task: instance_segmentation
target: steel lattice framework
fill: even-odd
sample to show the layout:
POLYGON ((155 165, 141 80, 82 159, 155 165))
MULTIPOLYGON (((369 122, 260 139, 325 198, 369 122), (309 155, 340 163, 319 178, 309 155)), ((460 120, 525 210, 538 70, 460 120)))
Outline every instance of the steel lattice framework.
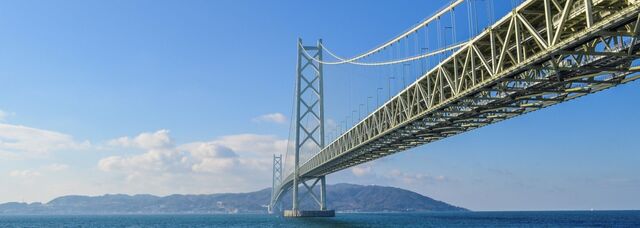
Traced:
MULTIPOLYGON (((301 177, 319 177, 378 158, 537 110, 632 81, 640 77, 637 73, 640 69, 631 64, 640 57, 638 50, 638 38, 640 34, 640 0, 528 0, 498 21, 428 72, 300 166, 297 174, 301 177)), ((283 181, 275 195, 276 201, 284 191, 291 187, 295 175, 288 175, 283 181)))
MULTIPOLYGON (((283 166, 282 159, 282 155, 274 155, 273 158, 273 172, 272 185, 272 189, 277 189, 275 188, 279 187, 282 182, 283 174, 282 170, 283 166)), ((270 202, 268 210, 270 214, 274 210, 277 204, 277 202, 270 202)), ((272 194, 271 199, 275 199, 277 192, 273 191, 272 190, 272 194)))
MULTIPOLYGON (((299 185, 302 184, 306 189, 305 195, 311 196, 322 210, 326 210, 326 183, 324 175, 311 177, 300 175, 300 158, 302 152, 317 154, 325 145, 323 74, 323 65, 315 60, 322 60, 322 40, 319 40, 316 46, 303 46, 301 38, 298 42, 298 54, 295 98, 295 117, 294 128, 295 132, 294 147, 294 164, 292 182, 292 205, 292 213, 298 214, 299 204, 299 185), (320 182, 320 197, 312 189, 320 182), (307 185, 307 181, 314 181, 311 185, 307 185), (305 54, 309 52, 315 53, 309 56, 305 54)), ((272 191, 272 201, 269 208, 273 208, 278 201, 281 192, 276 191, 272 191)), ((274 171, 274 179, 276 179, 276 174, 274 171)), ((273 189, 277 189, 275 185, 273 189)))

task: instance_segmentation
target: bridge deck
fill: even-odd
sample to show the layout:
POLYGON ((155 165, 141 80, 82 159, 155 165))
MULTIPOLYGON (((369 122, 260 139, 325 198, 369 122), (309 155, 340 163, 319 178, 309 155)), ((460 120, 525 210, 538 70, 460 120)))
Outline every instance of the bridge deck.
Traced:
MULTIPOLYGON (((615 86, 637 79, 638 69, 631 63, 640 57, 637 52, 638 25, 640 8, 638 0, 591 0, 592 7, 585 7, 585 1, 559 0, 560 5, 552 4, 550 0, 529 0, 486 30, 427 73, 299 167, 301 178, 321 176, 401 151, 504 120, 615 86)), ((280 193, 289 188, 293 179, 289 174, 281 184, 280 193)))

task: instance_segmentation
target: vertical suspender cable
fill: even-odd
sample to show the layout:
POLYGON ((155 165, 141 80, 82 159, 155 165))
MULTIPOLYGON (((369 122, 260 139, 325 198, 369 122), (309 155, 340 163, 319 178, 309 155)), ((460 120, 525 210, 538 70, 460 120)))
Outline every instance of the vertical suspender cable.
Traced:
MULTIPOLYGON (((441 21, 439 17, 437 20, 437 48, 439 49, 441 46, 442 45, 441 42, 442 37, 441 36, 442 32, 441 31, 442 27, 441 26, 441 21)), ((438 62, 440 63, 442 61, 443 55, 441 52, 438 56, 438 62)))
MULTIPOLYGON (((451 22, 451 30, 452 40, 452 44, 455 44, 456 42, 456 36, 455 15, 455 11, 453 8, 450 10, 451 22)), ((452 55, 454 52, 454 50, 451 50, 449 53, 449 55, 452 55)))
MULTIPOLYGON (((403 85, 403 89, 406 88, 406 77, 408 76, 409 72, 405 72, 405 67, 407 63, 402 63, 404 64, 402 65, 403 73, 403 77, 402 75, 403 85)), ((410 40, 409 36, 408 36, 405 41, 405 54, 406 56, 410 56, 411 55, 409 51, 410 49, 409 47, 411 39, 410 40)), ((410 62, 408 63, 409 65, 410 63, 410 62)), ((408 68, 407 71, 409 70, 408 68)))
POLYGON ((453 42, 451 43, 455 43, 457 42, 456 33, 456 26, 455 13, 455 9, 452 8, 451 11, 451 15, 452 39, 453 42))
POLYGON ((477 7, 476 5, 477 1, 475 0, 470 0, 472 3, 473 16, 474 26, 474 36, 478 34, 479 34, 478 16, 477 7))
POLYGON ((485 0, 487 4, 487 9, 490 21, 489 25, 493 25, 491 24, 495 23, 495 11, 494 7, 493 0, 485 0))
MULTIPOLYGON (((426 48, 427 52, 429 51, 430 47, 429 37, 430 35, 429 31, 429 27, 427 24, 426 29, 426 36, 425 34, 426 42, 426 48)), ((426 67, 425 71, 429 69, 431 66, 431 62, 432 58, 427 58, 427 69, 426 67)))
MULTIPOLYGON (((417 32, 416 31, 414 42, 415 43, 414 48, 414 53, 419 54, 421 54, 420 49, 420 43, 421 45, 420 38, 420 34, 417 32)), ((414 79, 416 79, 419 77, 420 73, 420 66, 416 63, 418 62, 414 62, 415 64, 413 65, 414 73, 414 79)), ((418 60, 421 62, 422 62, 422 60, 418 60)))
POLYGON ((473 37, 473 25, 471 3, 472 0, 468 0, 466 5, 467 7, 467 17, 468 21, 469 37, 473 37))

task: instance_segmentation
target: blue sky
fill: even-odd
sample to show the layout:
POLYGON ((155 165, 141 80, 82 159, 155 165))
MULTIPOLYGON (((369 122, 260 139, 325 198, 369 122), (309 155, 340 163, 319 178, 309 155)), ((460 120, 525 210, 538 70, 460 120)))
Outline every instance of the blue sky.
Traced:
MULTIPOLYGON (((296 57, 296 43, 298 36, 311 43, 322 37, 327 45, 340 54, 348 56, 367 50, 393 37, 445 5, 447 1, 277 1, 139 1, 3 1, 0 6, 0 172, 0 201, 46 201, 65 194, 146 193, 159 194, 252 191, 269 186, 271 181, 270 158, 273 153, 281 153, 288 135, 296 57)), ((396 186, 410 189, 447 202, 477 210, 638 209, 640 185, 639 147, 635 142, 640 123, 634 119, 639 113, 639 83, 632 83, 427 145, 329 176, 329 183, 345 182, 396 186)), ((327 86, 335 94, 345 94, 344 80, 327 70, 327 86)), ((341 102, 355 104, 375 94, 375 86, 368 92, 357 93, 341 102)), ((336 105, 336 96, 328 97, 327 109, 336 113, 347 110, 342 103, 336 105)), ((508 11, 509 4, 496 6, 496 11, 508 11)), ((376 84, 385 83, 386 78, 376 78, 376 84)))

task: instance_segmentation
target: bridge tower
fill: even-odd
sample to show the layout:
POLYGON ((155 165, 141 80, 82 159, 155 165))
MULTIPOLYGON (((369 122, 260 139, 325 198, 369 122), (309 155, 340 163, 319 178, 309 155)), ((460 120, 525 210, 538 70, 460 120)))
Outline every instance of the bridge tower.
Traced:
MULTIPOLYGON (((274 199, 276 196, 277 192, 273 190, 280 186, 281 183, 282 185, 282 155, 274 155, 273 158, 273 168, 272 189, 272 194, 271 199, 274 199)), ((271 214, 277 209, 273 207, 280 207, 278 202, 271 202, 269 205, 268 212, 271 214)))
POLYGON ((305 46, 299 38, 298 45, 296 86, 295 94, 296 98, 295 105, 295 123, 294 165, 293 170, 294 176, 292 188, 292 210, 286 210, 284 214, 288 217, 327 216, 334 216, 334 211, 326 209, 326 183, 325 176, 305 177, 301 177, 299 173, 301 151, 306 155, 314 155, 320 151, 325 145, 323 73, 322 56, 322 40, 319 40, 315 46, 305 46), (306 195, 310 195, 318 205, 320 210, 314 211, 308 211, 300 210, 300 199, 299 188, 302 184, 306 189, 306 195), (313 190, 318 183, 320 184, 319 197, 313 190), (312 182, 310 186, 307 181, 312 182))

